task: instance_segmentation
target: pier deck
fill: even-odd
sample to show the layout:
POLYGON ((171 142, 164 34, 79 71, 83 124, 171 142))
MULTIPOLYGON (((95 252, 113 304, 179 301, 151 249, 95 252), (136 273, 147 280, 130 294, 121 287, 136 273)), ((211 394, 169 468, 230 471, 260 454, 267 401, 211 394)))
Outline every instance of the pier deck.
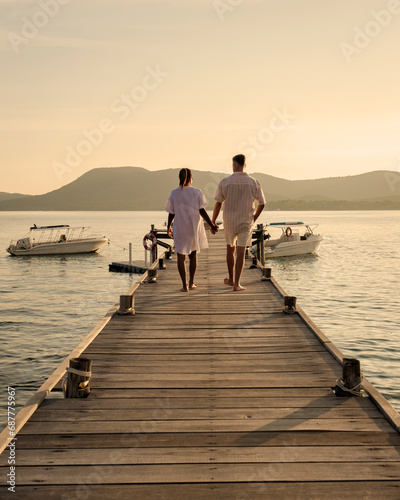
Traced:
MULTIPOLYGON (((400 498, 400 451, 399 416, 376 390, 366 380, 365 385, 372 397, 337 398, 330 389, 341 375, 341 353, 313 324, 301 310, 293 315, 283 314, 282 291, 274 281, 260 281, 261 269, 250 269, 246 260, 243 282, 248 288, 245 292, 235 293, 222 283, 225 276, 225 249, 223 236, 210 237, 210 249, 198 255, 197 290, 182 294, 175 259, 166 262, 168 269, 159 271, 156 283, 143 284, 134 292, 136 316, 114 316, 115 307, 101 326, 79 351, 93 360, 91 392, 87 399, 61 399, 60 394, 52 391, 34 412, 26 409, 26 422, 17 435, 17 492, 11 498, 36 499, 208 499, 329 499, 400 498)), ((7 448, 0 456, 2 470, 1 497, 7 498, 4 480, 7 469, 7 448)), ((64 368, 52 376, 45 392, 58 383, 64 368)))

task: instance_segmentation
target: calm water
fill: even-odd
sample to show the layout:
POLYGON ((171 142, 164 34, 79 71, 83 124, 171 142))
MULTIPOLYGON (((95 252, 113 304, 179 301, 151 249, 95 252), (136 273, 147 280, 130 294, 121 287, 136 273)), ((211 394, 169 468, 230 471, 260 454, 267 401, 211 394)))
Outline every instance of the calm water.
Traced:
MULTIPOLYGON (((22 212, 0 213, 0 300, 0 342, 2 355, 0 361, 0 429, 5 423, 7 386, 17 387, 17 402, 21 407, 41 384, 118 299, 119 294, 125 292, 136 280, 138 276, 108 272, 108 264, 114 260, 127 260, 127 251, 122 248, 133 242, 134 258, 143 259, 142 238, 152 223, 160 227, 166 219, 163 212, 22 212), (23 236, 34 222, 38 225, 65 224, 90 226, 93 234, 106 236, 113 242, 96 255, 11 258, 5 251, 10 239, 23 236)), ((361 359, 363 371, 399 411, 400 395, 397 387, 400 376, 399 336, 400 314, 399 284, 400 280, 399 252, 400 240, 399 226, 400 212, 309 212, 303 213, 267 212, 261 218, 261 222, 293 219, 319 224, 318 230, 328 238, 321 248, 318 256, 293 257, 270 261, 273 273, 287 293, 298 296, 299 304, 334 342, 348 355, 361 359)))

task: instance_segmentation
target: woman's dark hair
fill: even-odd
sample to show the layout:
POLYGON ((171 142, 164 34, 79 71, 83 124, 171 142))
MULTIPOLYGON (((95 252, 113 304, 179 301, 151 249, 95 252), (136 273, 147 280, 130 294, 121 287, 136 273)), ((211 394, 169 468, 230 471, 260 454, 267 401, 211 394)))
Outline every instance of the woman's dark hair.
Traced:
POLYGON ((246 159, 244 155, 243 154, 239 154, 233 157, 233 161, 237 163, 241 166, 244 166, 246 159))
POLYGON ((180 170, 179 175, 179 184, 181 188, 182 189, 187 183, 191 181, 192 177, 192 173, 190 169, 186 168, 184 168, 180 170))

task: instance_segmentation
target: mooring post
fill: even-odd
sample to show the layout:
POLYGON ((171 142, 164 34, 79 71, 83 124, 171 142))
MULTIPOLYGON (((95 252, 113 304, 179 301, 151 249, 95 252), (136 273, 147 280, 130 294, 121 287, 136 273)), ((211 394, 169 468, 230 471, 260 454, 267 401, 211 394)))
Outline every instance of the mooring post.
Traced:
POLYGON ((92 361, 87 358, 71 358, 69 361, 69 367, 67 367, 67 373, 62 382, 63 392, 65 398, 86 398, 90 392, 90 382, 92 361))
POLYGON ((284 313, 293 314, 295 311, 296 313, 296 306, 297 298, 293 296, 285 296, 284 299, 284 307, 283 311, 284 313))
MULTIPOLYGON (((151 250, 151 264, 153 264, 157 259, 158 255, 158 251, 157 244, 151 250)), ((155 229, 155 225, 153 223, 151 226, 151 233, 157 238, 158 231, 155 229)))
POLYGON ((257 257, 252 257, 252 264, 250 265, 250 269, 254 269, 258 267, 257 264, 257 257))
POLYGON ((272 276, 272 270, 271 268, 267 268, 264 266, 262 270, 262 276, 261 281, 270 281, 272 276))
POLYGON ((148 272, 148 282, 150 283, 154 283, 158 280, 157 279, 158 274, 157 269, 149 269, 148 272))
POLYGON ((159 269, 161 270, 166 269, 166 265, 164 263, 164 258, 160 258, 159 261, 159 269))
POLYGON ((117 312, 118 315, 133 315, 135 314, 134 303, 134 296, 132 295, 121 295, 120 298, 120 306, 117 312))
POLYGON ((352 358, 344 358, 343 361, 342 374, 342 378, 338 380, 334 389, 335 395, 339 397, 362 396, 361 388, 362 390, 362 378, 360 362, 358 359, 352 358))
POLYGON ((257 257, 263 266, 265 265, 265 261, 264 240, 264 226, 261 222, 261 224, 258 224, 257 228, 258 232, 257 254, 257 257))

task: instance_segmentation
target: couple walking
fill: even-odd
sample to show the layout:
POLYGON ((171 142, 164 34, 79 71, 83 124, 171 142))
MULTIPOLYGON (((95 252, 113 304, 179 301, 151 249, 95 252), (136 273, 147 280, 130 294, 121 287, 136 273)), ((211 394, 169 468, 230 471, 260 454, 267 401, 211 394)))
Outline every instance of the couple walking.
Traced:
POLYGON ((253 225, 265 207, 265 198, 260 183, 245 172, 246 160, 244 155, 240 154, 233 157, 233 174, 220 182, 215 195, 216 202, 211 220, 205 209, 207 201, 201 190, 192 186, 192 172, 186 168, 181 170, 179 174, 179 187, 172 191, 166 206, 166 210, 169 214, 168 219, 168 235, 173 238, 178 257, 178 269, 183 285, 182 292, 196 288, 194 281, 197 264, 197 252, 208 247, 208 243, 202 219, 209 225, 212 235, 218 231, 216 220, 224 203, 223 217, 224 231, 227 247, 227 257, 228 277, 224 281, 225 285, 232 286, 234 291, 240 291, 245 290, 240 281, 244 265, 246 247, 250 244, 253 225), (187 281, 185 259, 189 254, 189 285, 187 281), (258 201, 258 206, 255 211, 254 201, 258 201), (173 232, 171 225, 174 220, 173 232))

